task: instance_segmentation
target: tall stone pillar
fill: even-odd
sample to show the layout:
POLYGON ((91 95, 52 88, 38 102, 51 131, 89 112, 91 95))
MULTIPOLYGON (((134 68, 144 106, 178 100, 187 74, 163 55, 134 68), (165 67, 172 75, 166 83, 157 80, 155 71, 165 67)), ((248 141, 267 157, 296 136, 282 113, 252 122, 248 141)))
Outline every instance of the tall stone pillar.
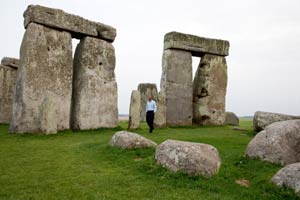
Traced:
POLYGON ((13 105, 13 114, 12 121, 10 125, 10 132, 21 133, 55 133, 60 130, 69 129, 70 119, 70 112, 72 85, 72 51, 71 34, 67 32, 52 29, 32 22, 27 27, 22 43, 20 53, 20 65, 18 70, 15 95, 13 105))
POLYGON ((129 117, 128 129, 135 129, 139 128, 140 124, 140 119, 141 101, 141 96, 139 91, 135 90, 133 90, 131 94, 130 104, 129 117))
POLYGON ((219 56, 207 54, 205 54, 201 59, 200 63, 198 67, 194 78, 193 89, 193 122, 200 125, 220 125, 224 124, 225 120, 225 100, 227 84, 227 67, 226 60, 223 56, 219 56))
POLYGON ((140 119, 142 121, 146 121, 146 105, 149 96, 152 96, 155 101, 159 100, 158 99, 158 95, 157 88, 156 84, 152 83, 140 83, 138 86, 138 90, 140 93, 141 99, 140 103, 141 102, 140 119))
POLYGON ((89 37, 87 36, 81 40, 76 49, 74 60, 74 69, 73 86, 71 122, 72 128, 74 130, 92 129, 101 128, 109 128, 118 126, 117 88, 117 84, 115 78, 115 51, 113 45, 106 41, 100 39, 89 37))
POLYGON ((164 50, 163 57, 162 69, 161 86, 161 93, 164 94, 165 99, 166 111, 166 125, 192 125, 192 114, 193 116, 192 107, 193 86, 192 79, 192 56, 191 52, 180 50, 168 49, 164 50))

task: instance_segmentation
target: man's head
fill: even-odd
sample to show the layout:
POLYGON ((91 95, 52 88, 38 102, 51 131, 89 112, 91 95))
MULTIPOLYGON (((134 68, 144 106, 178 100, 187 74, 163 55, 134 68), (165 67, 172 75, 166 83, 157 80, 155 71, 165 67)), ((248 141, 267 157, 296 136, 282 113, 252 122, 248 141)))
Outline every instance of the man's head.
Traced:
POLYGON ((148 96, 148 100, 150 101, 154 98, 151 96, 152 95, 148 96))

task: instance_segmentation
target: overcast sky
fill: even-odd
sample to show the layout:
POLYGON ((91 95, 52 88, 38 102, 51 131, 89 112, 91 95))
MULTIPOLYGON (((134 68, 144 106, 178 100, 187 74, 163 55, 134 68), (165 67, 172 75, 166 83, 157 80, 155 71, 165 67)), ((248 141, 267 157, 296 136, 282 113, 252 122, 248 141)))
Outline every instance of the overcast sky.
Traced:
MULTIPOLYGON (((225 39, 230 41, 230 54, 227 58, 228 70, 228 82, 226 104, 226 110, 236 112, 239 116, 253 115, 255 111, 260 110, 300 115, 300 0, 294 0, 204 0, 153 0, 149 1, 137 0, 47 0, 0 0, 0 56, 19 57, 19 48, 24 33, 23 20, 23 14, 28 4, 37 4, 62 9, 67 12, 110 25, 117 29, 117 37, 114 44, 116 51, 116 73, 118 85, 119 105, 119 113, 128 113, 130 96, 132 90, 137 88, 137 84, 147 82, 156 83, 159 89, 164 34, 171 31, 177 31, 212 38, 225 39)), ((192 63, 195 71, 200 59, 195 58, 192 63)))

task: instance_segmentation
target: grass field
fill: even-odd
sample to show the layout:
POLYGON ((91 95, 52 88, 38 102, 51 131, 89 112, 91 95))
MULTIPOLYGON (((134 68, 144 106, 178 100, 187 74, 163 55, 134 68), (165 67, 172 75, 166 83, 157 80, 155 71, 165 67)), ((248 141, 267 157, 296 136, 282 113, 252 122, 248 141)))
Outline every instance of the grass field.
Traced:
POLYGON ((230 126, 218 127, 191 127, 156 129, 153 134, 149 134, 145 124, 136 132, 159 143, 167 139, 171 139, 207 143, 216 147, 221 155, 222 163, 219 173, 210 179, 199 177, 190 177, 180 173, 176 174, 156 165, 154 157, 155 149, 125 150, 109 147, 108 143, 111 137, 117 130, 126 129, 128 122, 120 122, 120 129, 104 129, 92 131, 76 132, 67 131, 54 135, 16 135, 7 133, 8 125, 0 125, 0 199, 119 199, 200 199, 207 200, 214 199, 231 200, 235 199, 242 200, 252 199, 261 200, 297 199, 291 190, 278 188, 272 185, 269 180, 280 168, 279 166, 242 157, 248 143, 255 134, 251 130, 252 122, 248 120, 241 120, 241 126, 249 131, 233 131, 230 126), (234 182, 239 179, 245 179, 250 181, 249 188, 242 187, 234 182))

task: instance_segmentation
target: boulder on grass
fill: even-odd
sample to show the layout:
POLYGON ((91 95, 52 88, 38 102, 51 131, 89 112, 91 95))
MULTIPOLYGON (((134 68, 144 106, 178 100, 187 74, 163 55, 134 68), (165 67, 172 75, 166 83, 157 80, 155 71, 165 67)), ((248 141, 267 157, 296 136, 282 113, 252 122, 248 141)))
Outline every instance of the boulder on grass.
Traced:
POLYGON ((218 152, 216 148, 212 146, 207 144, 188 142, 172 140, 166 140, 166 141, 157 146, 156 153, 155 157, 158 164, 169 169, 174 172, 181 171, 193 176, 200 175, 206 177, 210 177, 217 173, 221 164, 221 160, 218 152))
POLYGON ((226 112, 225 121, 224 125, 225 124, 226 125, 239 126, 239 119, 235 113, 231 112, 226 112))
POLYGON ((250 157, 258 158, 262 160, 267 161, 278 164, 285 165, 293 163, 300 161, 300 150, 299 146, 300 142, 300 120, 287 120, 289 121, 276 122, 268 126, 262 131, 257 134, 247 146, 246 155, 250 157))
POLYGON ((133 149, 142 148, 155 147, 158 145, 154 142, 135 133, 124 131, 119 131, 114 134, 110 141, 110 145, 113 146, 122 148, 127 149, 133 149))
POLYGON ((275 122, 290 120, 296 119, 300 119, 300 116, 295 116, 282 114, 276 113, 267 112, 257 111, 254 116, 253 121, 254 130, 256 131, 260 131, 266 129, 264 128, 271 124, 275 122))
POLYGON ((284 187, 282 186, 288 187, 294 190, 297 195, 299 195, 300 193, 300 162, 296 163, 294 163, 286 166, 278 171, 276 174, 271 180, 273 183, 280 187, 284 187))

